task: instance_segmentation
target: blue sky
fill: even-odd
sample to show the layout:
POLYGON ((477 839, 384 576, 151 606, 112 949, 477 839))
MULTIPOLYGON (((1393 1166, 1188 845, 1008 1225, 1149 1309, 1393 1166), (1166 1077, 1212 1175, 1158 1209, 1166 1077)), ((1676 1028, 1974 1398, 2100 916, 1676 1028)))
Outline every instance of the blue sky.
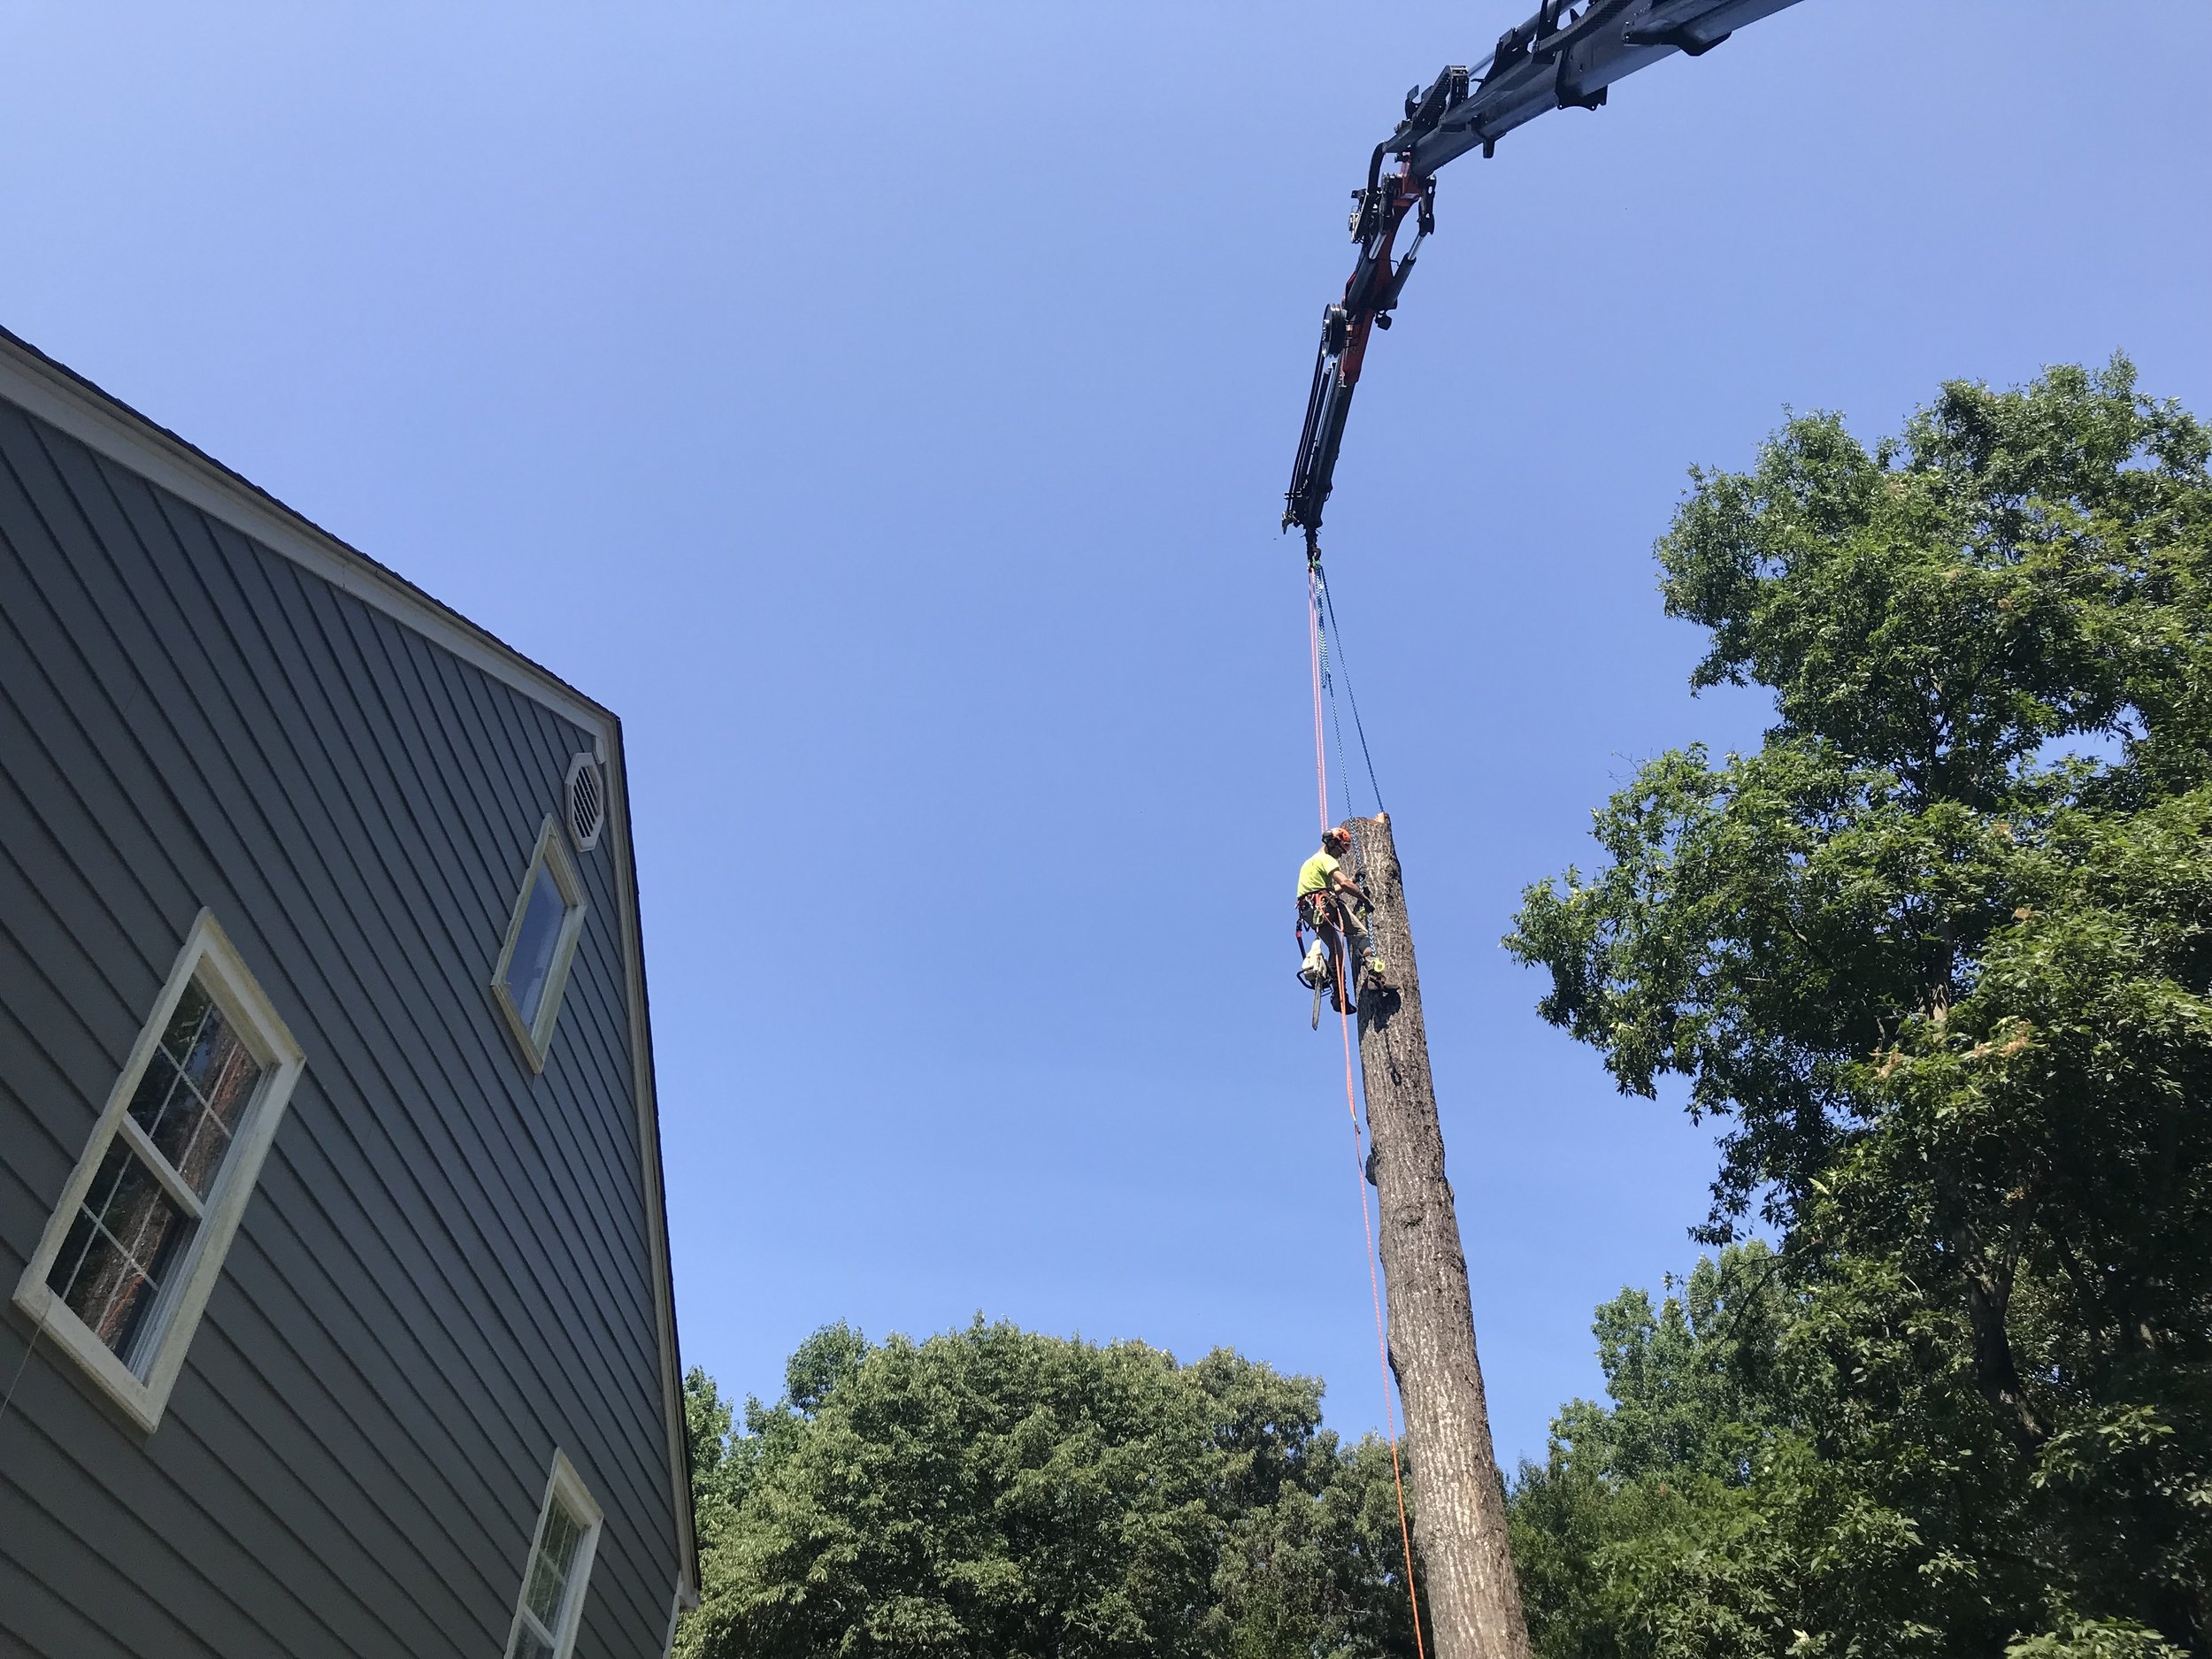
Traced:
MULTIPOLYGON (((775 1394, 788 1348, 827 1319, 919 1334, 985 1314, 1094 1338, 1141 1336, 1189 1358, 1218 1343, 1330 1379, 1332 1420, 1356 1431, 1381 1412, 1338 1049, 1291 979, 1289 881, 1313 829, 1300 557, 1275 529, 1320 311, 1348 270, 1347 198, 1408 85, 1481 54, 1519 8, 1328 5, 35 5, 0 0, 1 319, 618 709, 628 728, 684 1349, 735 1391, 775 1394)), ((2147 388, 2212 413, 2209 13, 2170 0, 2126 13, 2026 0, 1809 0, 1697 61, 1672 60, 1443 174, 1437 234, 1362 386, 1325 545, 1409 885, 1440 1093, 1502 1455, 1537 1453, 1558 1402, 1596 1388, 1592 1304, 1686 1264, 1712 1163, 1709 1130, 1609 1090, 1594 1060, 1533 1017, 1540 986, 1496 947, 1523 886, 1587 854, 1588 810, 1642 758, 1679 741, 1755 741, 1765 710, 1750 694, 1688 696, 1697 633, 1660 615, 1649 550, 1694 463, 1739 466, 1787 407, 1839 409, 1872 436, 1953 375, 2016 382, 2046 363, 2132 354, 2147 388)))

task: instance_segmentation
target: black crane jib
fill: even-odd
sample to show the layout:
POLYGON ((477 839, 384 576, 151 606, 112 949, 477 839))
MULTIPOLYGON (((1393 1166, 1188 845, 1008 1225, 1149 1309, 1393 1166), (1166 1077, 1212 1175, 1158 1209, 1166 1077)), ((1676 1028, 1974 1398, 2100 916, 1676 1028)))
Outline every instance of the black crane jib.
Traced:
POLYGON ((1445 164, 1478 147, 1488 157, 1501 136, 1554 108, 1600 108, 1611 83, 1676 51, 1695 57, 1723 42, 1736 29, 1795 4, 1795 0, 1545 0, 1534 16, 1504 34, 1479 78, 1463 66, 1447 67, 1428 87, 1409 92, 1399 127, 1372 151, 1364 188, 1355 191, 1350 233, 1361 250, 1341 299, 1326 306, 1307 411, 1286 501, 1282 527, 1302 526, 1312 557, 1349 407, 1372 327, 1387 327, 1422 242, 1433 230, 1435 173, 1445 164), (1394 258, 1394 240, 1407 213, 1416 214, 1417 234, 1402 257, 1394 258))

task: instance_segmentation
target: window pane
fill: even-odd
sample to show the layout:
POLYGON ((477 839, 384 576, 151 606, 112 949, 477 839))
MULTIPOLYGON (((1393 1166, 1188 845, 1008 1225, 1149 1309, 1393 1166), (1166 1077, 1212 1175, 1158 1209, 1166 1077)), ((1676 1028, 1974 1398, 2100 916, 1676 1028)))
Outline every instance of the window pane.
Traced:
POLYGON ((518 1619, 509 1651, 509 1659, 551 1659, 555 1650, 552 1642, 543 1634, 534 1627, 526 1613, 518 1619))
POLYGON ((525 1025, 534 1029, 567 908, 549 872, 541 864, 534 869, 531 890, 509 962, 506 980, 508 994, 525 1025))
POLYGON ((208 1063, 203 1072, 188 1079, 196 1084, 202 1107, 190 1131, 173 1149, 163 1146, 176 1169, 196 1193, 204 1198, 211 1187, 235 1130, 251 1099, 263 1071, 227 1025, 218 1025, 213 1041, 204 1043, 208 1063))
POLYGON ((187 984, 163 1033, 162 1046, 173 1056, 180 1058, 190 1054, 196 1044, 200 1030, 208 1014, 213 1011, 211 1002, 196 980, 187 984))
POLYGON ((196 983, 187 987, 129 1109, 134 1118, 196 1193, 204 1197, 211 1187, 232 1134, 250 1101, 263 1071, 219 1010, 196 983))
POLYGON ((188 1224, 144 1164, 119 1143, 109 1150, 47 1279, 60 1300, 127 1363, 172 1265, 188 1232, 188 1224))
POLYGON ((211 1113, 226 1134, 235 1128, 262 1070, 227 1022, 217 1014, 211 1015, 206 1033, 196 1054, 205 1061, 198 1069, 187 1066, 187 1075, 195 1085, 211 1113))
POLYGON ((157 1146, 177 1134, 180 1125, 186 1127, 197 1114, 198 1102, 188 1086, 185 1082, 165 1047, 156 1048, 128 1108, 131 1116, 157 1146))
POLYGON ((580 1536, 580 1529, 557 1500, 549 1508, 534 1555, 525 1604, 548 1629, 557 1628, 565 1586, 580 1536))

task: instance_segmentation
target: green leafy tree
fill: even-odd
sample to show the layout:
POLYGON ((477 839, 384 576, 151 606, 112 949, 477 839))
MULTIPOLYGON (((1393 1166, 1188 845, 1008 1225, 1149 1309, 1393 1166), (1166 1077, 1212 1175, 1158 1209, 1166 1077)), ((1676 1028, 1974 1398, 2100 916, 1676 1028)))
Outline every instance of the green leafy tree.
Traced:
POLYGON ((1830 415, 1792 419, 1744 474, 1700 472, 1658 550, 1667 610, 1711 633, 1694 683, 1770 687, 1778 718, 1755 755, 1663 754, 1596 815, 1604 865, 1530 889, 1508 947, 1551 976, 1542 1013, 1599 1050, 1622 1089, 1650 1096, 1670 1074, 1686 1080, 1690 1111, 1724 1126, 1707 1241, 1730 1240, 1755 1216, 1778 1240, 1777 1319, 1756 1378, 1714 1352, 1715 1384, 1652 1330, 1640 1355, 1732 1424, 1717 1441, 1619 1376, 1605 1457, 1581 1459, 1595 1420, 1569 1409, 1560 1450, 1519 1498, 1521 1520, 1555 1541, 1555 1607, 1586 1606, 1622 1652, 1761 1651, 1729 1618, 1812 1652, 2147 1653, 2212 1642, 2212 490, 2206 429, 2175 405, 2144 398, 2119 358, 2100 373, 2064 367, 2013 392, 1957 382, 1870 452, 1830 415), (1697 1539, 1663 1594, 1634 1575, 1638 1624, 1587 1574, 1632 1557, 1637 1536, 1697 1539), (1647 1533, 1617 1531, 1624 1503, 1648 1509, 1647 1533), (1734 1478, 1712 1463, 1750 1447, 1734 1478))
POLYGON ((704 1561, 703 1604, 683 1622, 677 1651, 694 1659, 833 1655, 1232 1655, 1238 1659, 1411 1654, 1413 1647, 1388 1452, 1371 1438, 1348 1448, 1319 1426, 1321 1386, 1219 1351, 1190 1366, 1138 1342, 1089 1345, 980 1321, 924 1342, 871 1343, 841 1325, 817 1333, 789 1361, 786 1397, 772 1409, 749 1401, 740 1432, 710 1379, 695 1371, 687 1383, 704 1561))
POLYGON ((1918 1601, 1896 1587, 1916 1565, 1913 1521, 1857 1487, 1816 1447, 1817 1402, 1829 1379, 1801 1368, 1804 1300, 1786 1289, 1780 1260, 1755 1240, 1704 1261, 1655 1310, 1647 1293, 1631 1289, 1599 1309, 1594 1327, 1609 1402, 1571 1402, 1555 1420, 1547 1463, 1523 1465, 1510 1496, 1514 1542, 1536 1647, 1548 1659, 1605 1659, 1631 1654, 1674 1659, 1959 1651, 1923 1619, 1918 1601))

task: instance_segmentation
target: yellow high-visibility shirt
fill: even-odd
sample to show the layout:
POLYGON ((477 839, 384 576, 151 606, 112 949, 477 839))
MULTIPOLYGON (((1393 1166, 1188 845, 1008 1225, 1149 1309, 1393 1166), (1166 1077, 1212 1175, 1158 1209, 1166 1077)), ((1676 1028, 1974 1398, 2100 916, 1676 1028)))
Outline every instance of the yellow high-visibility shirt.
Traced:
POLYGON ((1329 878, 1340 869, 1339 859, 1324 850, 1316 853, 1302 864, 1298 873, 1297 896, 1302 897, 1309 894, 1325 890, 1329 885, 1329 878))

